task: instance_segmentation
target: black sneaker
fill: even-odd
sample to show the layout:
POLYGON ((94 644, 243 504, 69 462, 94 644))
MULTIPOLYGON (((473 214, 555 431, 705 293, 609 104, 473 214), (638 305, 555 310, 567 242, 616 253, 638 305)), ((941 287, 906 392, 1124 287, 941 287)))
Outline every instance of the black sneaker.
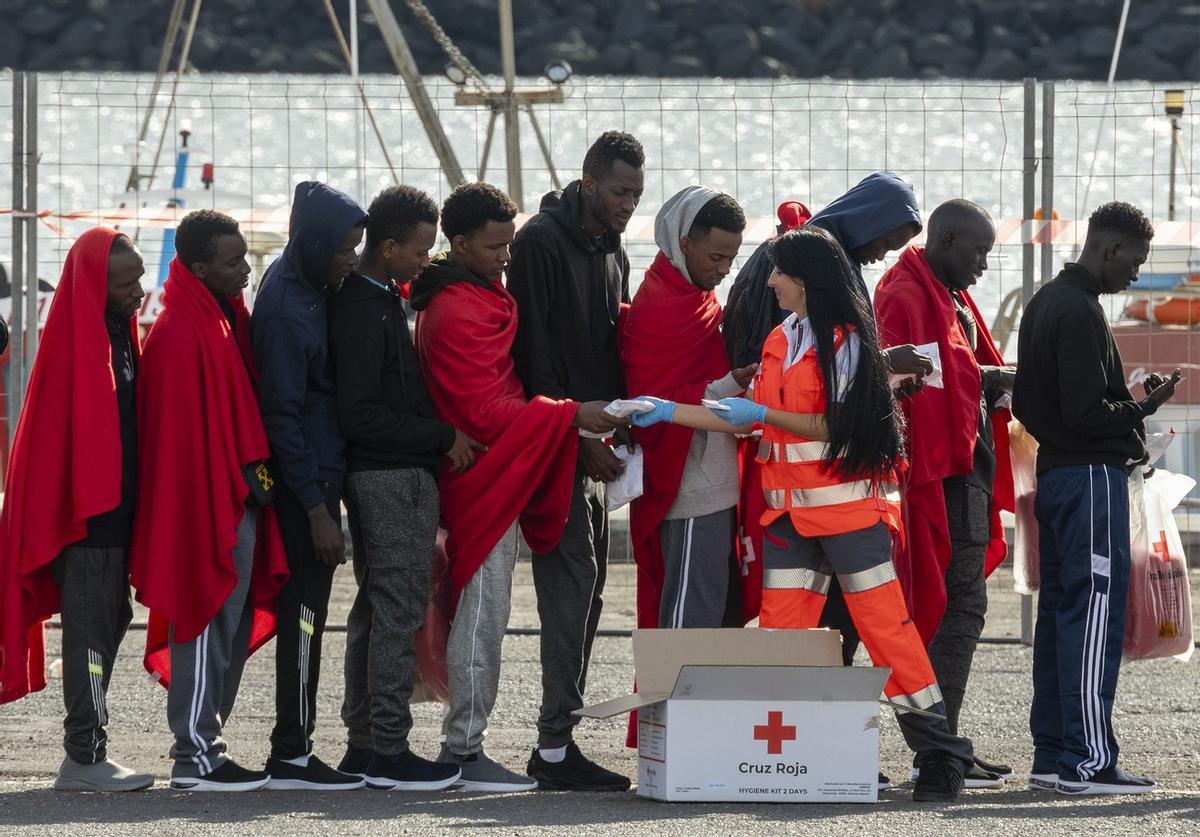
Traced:
POLYGON ((955 800, 963 788, 965 767, 961 759, 944 752, 933 752, 920 755, 918 768, 920 773, 915 783, 912 797, 914 802, 946 802, 955 800))
POLYGON ((275 758, 269 758, 266 763, 266 771, 270 776, 270 780, 266 786, 267 790, 305 790, 332 791, 353 790, 363 787, 364 783, 361 776, 339 772, 330 767, 314 755, 310 754, 306 766, 300 766, 275 758))
POLYGON ((539 789, 546 790, 567 790, 612 792, 629 790, 631 783, 628 777, 608 770, 586 758, 572 741, 567 746, 565 758, 557 763, 548 762, 542 758, 538 748, 533 749, 526 771, 527 775, 537 780, 539 789))
POLYGON ((890 778, 885 774, 879 771, 878 776, 878 783, 877 787, 879 791, 887 790, 892 788, 892 784, 890 778))
POLYGON ((337 768, 337 772, 363 777, 373 754, 371 748, 360 748, 348 744, 346 751, 337 768))
POLYGON ((457 764, 447 764, 428 761, 409 750, 397 755, 387 756, 376 753, 372 755, 364 776, 367 787, 382 790, 436 791, 453 786, 460 778, 461 770, 457 764))
POLYGON ((1007 765, 996 763, 990 763, 975 756, 975 766, 985 772, 994 774, 1006 781, 1011 781, 1014 776, 1013 769, 1007 765))
MULTIPOLYGON (((968 789, 998 789, 1004 787, 1005 779, 998 774, 985 770, 976 761, 964 773, 963 788, 968 789)), ((911 781, 918 782, 920 774, 920 767, 914 767, 911 772, 911 781)))
POLYGON ((258 790, 267 784, 271 777, 267 772, 250 770, 242 767, 231 759, 226 759, 217 769, 202 777, 172 777, 170 784, 171 789, 198 792, 237 792, 258 790))
POLYGON ((1115 766, 1095 774, 1089 779, 1084 780, 1074 774, 1060 773, 1056 787, 1058 793, 1068 795, 1101 795, 1134 794, 1152 792, 1156 786, 1155 782, 1147 778, 1132 775, 1115 766))

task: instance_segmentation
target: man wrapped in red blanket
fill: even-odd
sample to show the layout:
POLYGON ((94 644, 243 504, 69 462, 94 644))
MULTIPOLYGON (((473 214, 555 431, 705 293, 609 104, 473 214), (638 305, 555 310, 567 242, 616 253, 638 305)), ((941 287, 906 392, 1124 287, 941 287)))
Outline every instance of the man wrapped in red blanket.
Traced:
POLYGON ((465 789, 492 791, 531 791, 538 781, 503 768, 482 750, 499 683, 501 645, 509 617, 512 579, 518 545, 518 527, 535 554, 549 552, 561 539, 570 508, 580 427, 601 432, 616 426, 603 412, 604 402, 584 404, 539 396, 527 401, 510 353, 517 326, 517 305, 502 283, 515 230, 516 207, 502 191, 484 182, 459 186, 444 203, 441 225, 452 249, 438 256, 413 284, 410 302, 418 312, 416 345, 421 371, 439 418, 488 445, 470 469, 458 473, 445 468, 440 477, 441 517, 446 529, 453 617, 447 648, 450 706, 442 724, 446 742, 441 758, 459 762, 465 789))
MULTIPOLYGON (((968 290, 982 277, 996 235, 989 217, 980 207, 960 199, 941 204, 930 216, 926 247, 909 247, 876 286, 874 302, 881 341, 886 346, 910 343, 933 357, 940 370, 915 394, 900 402, 907 418, 909 465, 903 488, 904 540, 896 555, 897 572, 906 592, 910 612, 926 644, 945 699, 951 732, 955 734, 973 654, 983 627, 987 604, 985 578, 1004 559, 1006 548, 998 511, 1014 509, 1007 427, 1010 414, 1003 406, 1012 387, 1014 369, 1005 365, 968 290)), ((1002 765, 985 765, 992 773, 1005 772, 1002 765)))
POLYGON ((151 613, 145 656, 145 668, 168 687, 167 719, 174 737, 171 787, 183 790, 253 790, 270 780, 265 772, 245 769, 230 759, 220 733, 233 708, 246 658, 275 634, 274 600, 287 577, 287 565, 273 511, 268 505, 271 479, 266 463, 270 453, 255 392, 257 374, 251 353, 248 314, 242 295, 250 277, 246 244, 233 218, 206 209, 186 215, 177 228, 176 249, 162 297, 163 309, 147 338, 138 392, 139 492, 130 562, 131 581, 151 613))

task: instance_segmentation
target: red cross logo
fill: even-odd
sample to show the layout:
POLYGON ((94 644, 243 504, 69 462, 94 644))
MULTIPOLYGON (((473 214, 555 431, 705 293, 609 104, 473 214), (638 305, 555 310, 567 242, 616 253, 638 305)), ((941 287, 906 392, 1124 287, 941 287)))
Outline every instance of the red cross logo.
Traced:
POLYGON ((767 741, 767 754, 778 755, 782 753, 782 741, 796 741, 796 726, 783 724, 783 713, 779 711, 768 711, 768 722, 764 725, 754 725, 754 739, 767 741))
POLYGON ((1164 563, 1169 563, 1171 557, 1166 537, 1165 536, 1165 531, 1160 530, 1160 537, 1159 541, 1154 542, 1152 546, 1152 551, 1159 556, 1160 560, 1164 563))

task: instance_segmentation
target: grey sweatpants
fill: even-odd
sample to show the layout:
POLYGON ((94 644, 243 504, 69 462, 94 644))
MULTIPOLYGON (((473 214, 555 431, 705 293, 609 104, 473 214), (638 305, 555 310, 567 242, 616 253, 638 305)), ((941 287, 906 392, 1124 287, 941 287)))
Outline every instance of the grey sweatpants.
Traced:
POLYGON ((449 707, 443 721, 443 736, 450 751, 457 755, 468 755, 482 750, 488 721, 495 704, 499 684, 502 644, 509 620, 513 572, 518 550, 518 525, 515 521, 503 535, 460 594, 447 645, 447 660, 449 684, 449 707))
POLYGON ((227 747, 220 734, 233 709, 248 652, 253 613, 249 597, 256 539, 257 509, 247 507, 239 524, 233 559, 238 582, 219 610, 199 637, 185 643, 174 643, 174 627, 170 632, 170 654, 171 672, 167 701, 168 725, 176 739, 169 753, 175 761, 172 778, 192 778, 206 776, 227 761, 227 747))
POLYGON ((415 663, 414 637, 424 622, 431 594, 431 571, 439 518, 439 497, 436 482, 428 471, 418 468, 351 472, 347 477, 347 495, 354 570, 359 589, 347 621, 347 647, 345 661, 345 694, 342 711, 350 745, 388 756, 406 752, 412 723, 410 707, 415 663))
POLYGON ((990 496, 978 486, 949 484, 944 487, 951 546, 951 558, 945 574, 946 610, 938 629, 928 647, 928 653, 945 700, 947 719, 952 733, 957 734, 959 717, 976 648, 983 629, 988 603, 984 572, 986 552, 990 536, 990 496))
POLYGON ((664 581, 658 622, 659 628, 719 628, 724 626, 729 605, 733 541, 734 509, 729 508, 711 514, 690 518, 663 520, 659 527, 664 566, 664 581))
POLYGON ((568 519, 560 543, 550 553, 533 555, 532 568, 541 628, 540 643, 543 693, 538 725, 538 747, 555 748, 567 745, 572 739, 572 732, 579 719, 570 713, 582 707, 589 658, 602 607, 608 555, 609 530, 605 499, 605 484, 587 477, 581 465, 577 464, 568 519))
POLYGON ((105 548, 72 546, 65 549, 53 562, 52 575, 60 590, 61 607, 63 696, 66 710, 63 745, 68 756, 78 764, 94 764, 106 760, 107 692, 117 651, 131 620, 130 590, 128 578, 128 551, 126 547, 105 548))

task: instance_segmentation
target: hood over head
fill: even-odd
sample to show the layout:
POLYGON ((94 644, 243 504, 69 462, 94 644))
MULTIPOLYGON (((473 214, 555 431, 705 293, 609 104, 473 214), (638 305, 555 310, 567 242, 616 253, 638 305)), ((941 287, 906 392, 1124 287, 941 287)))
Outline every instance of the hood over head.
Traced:
POLYGON ((690 282, 691 278, 686 268, 686 258, 681 246, 680 241, 690 230, 697 216, 708 202, 723 193, 723 191, 700 185, 693 185, 685 188, 668 199, 659 210, 655 222, 655 243, 677 270, 690 282))
POLYGON ((848 256, 855 250, 880 236, 909 223, 915 223, 920 230, 922 224, 918 203, 912 186, 892 172, 883 171, 870 174, 811 218, 808 223, 824 228, 838 240, 848 256))
POLYGON ((366 222, 367 212, 350 196, 328 185, 315 181, 306 181, 296 185, 289 223, 289 239, 280 261, 286 263, 313 287, 322 288, 325 284, 334 254, 351 229, 366 222))

